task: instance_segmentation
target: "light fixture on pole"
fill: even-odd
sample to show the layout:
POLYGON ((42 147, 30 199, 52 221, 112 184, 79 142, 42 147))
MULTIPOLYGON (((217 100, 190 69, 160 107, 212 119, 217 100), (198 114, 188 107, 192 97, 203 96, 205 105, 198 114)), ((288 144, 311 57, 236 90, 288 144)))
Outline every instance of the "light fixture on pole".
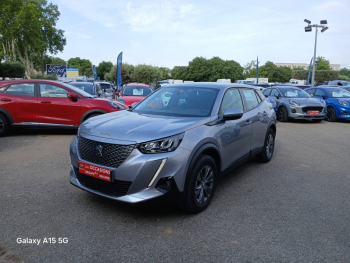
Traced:
POLYGON ((308 25, 309 26, 305 27, 305 32, 310 32, 312 31, 312 27, 314 27, 316 28, 315 37, 314 56, 313 59, 313 65, 312 78, 312 82, 311 86, 314 87, 315 85, 315 67, 316 55, 317 37, 318 28, 323 28, 321 29, 321 33, 322 33, 329 29, 328 28, 327 26, 323 26, 323 25, 327 25, 327 20, 321 20, 320 23, 322 25, 316 25, 318 24, 311 25, 311 21, 306 19, 304 19, 304 23, 305 21, 308 25))

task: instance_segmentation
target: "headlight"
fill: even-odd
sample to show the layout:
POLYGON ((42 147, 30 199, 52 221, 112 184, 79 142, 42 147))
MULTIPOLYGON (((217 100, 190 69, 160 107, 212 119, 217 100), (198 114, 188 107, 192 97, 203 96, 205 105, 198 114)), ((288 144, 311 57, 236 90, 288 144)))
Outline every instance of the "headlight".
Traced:
POLYGON ((120 100, 118 101, 122 103, 125 104, 125 100, 122 98, 117 99, 120 100))
POLYGON ((300 106, 300 103, 298 101, 294 100, 290 100, 289 103, 294 106, 300 106))
POLYGON ((324 106, 326 106, 326 102, 324 100, 320 100, 321 104, 324 106))
POLYGON ((338 101, 339 103, 340 104, 344 106, 349 106, 349 103, 345 101, 339 99, 338 101))
POLYGON ((154 141, 143 143, 140 144, 138 148, 142 153, 147 154, 158 153, 162 153, 174 151, 177 149, 183 139, 184 133, 183 133, 170 137, 154 141))
POLYGON ((109 105, 115 108, 120 109, 121 109, 121 108, 118 103, 111 101, 107 101, 109 105))

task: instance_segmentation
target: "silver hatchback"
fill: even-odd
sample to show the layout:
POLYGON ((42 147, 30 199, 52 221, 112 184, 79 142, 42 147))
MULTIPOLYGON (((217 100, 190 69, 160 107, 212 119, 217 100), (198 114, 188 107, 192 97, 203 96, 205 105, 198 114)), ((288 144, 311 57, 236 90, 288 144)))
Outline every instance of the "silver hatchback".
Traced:
POLYGON ((71 184, 89 192, 112 199, 130 203, 161 200, 181 204, 183 208, 194 213, 203 211, 209 204, 214 194, 218 178, 253 156, 262 162, 267 162, 271 160, 274 150, 276 130, 276 116, 272 104, 268 102, 260 91, 245 85, 213 83, 192 83, 186 84, 165 86, 152 93, 131 110, 117 112, 91 118, 80 125, 77 136, 70 145, 71 170, 70 175, 71 184))

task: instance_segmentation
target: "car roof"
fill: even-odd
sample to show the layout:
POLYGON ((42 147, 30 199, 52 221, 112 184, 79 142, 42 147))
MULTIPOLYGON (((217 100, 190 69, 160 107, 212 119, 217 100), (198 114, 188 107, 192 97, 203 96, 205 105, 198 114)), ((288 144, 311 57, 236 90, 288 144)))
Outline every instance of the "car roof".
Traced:
POLYGON ((91 82, 70 82, 70 84, 75 84, 73 83, 82 84, 92 84, 92 85, 95 83, 91 82))
POLYGON ((164 86, 164 88, 167 87, 190 87, 209 88, 215 88, 219 89, 234 88, 244 88, 257 89, 256 87, 248 85, 248 84, 228 83, 208 82, 195 82, 193 83, 188 83, 176 84, 172 84, 164 86))
POLYGON ((125 85, 125 87, 130 86, 134 86, 147 87, 151 87, 149 85, 136 83, 129 83, 125 85))

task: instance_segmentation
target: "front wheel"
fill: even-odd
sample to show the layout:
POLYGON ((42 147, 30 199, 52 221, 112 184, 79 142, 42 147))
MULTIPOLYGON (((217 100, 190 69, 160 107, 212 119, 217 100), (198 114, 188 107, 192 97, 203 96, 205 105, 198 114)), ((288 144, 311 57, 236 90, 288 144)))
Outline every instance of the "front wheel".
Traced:
POLYGON ((10 124, 8 120, 4 115, 0 113, 0 137, 5 136, 6 136, 10 129, 10 124))
POLYGON ((192 213, 197 213, 201 212, 207 208, 211 201, 216 187, 217 179, 217 169, 216 164, 213 158, 207 155, 200 155, 189 174, 190 177, 187 185, 185 190, 186 192, 186 196, 184 202, 184 209, 192 213))
POLYGON ((334 108, 329 106, 328 108, 327 106, 327 113, 325 119, 326 121, 331 122, 335 122, 336 120, 336 113, 334 109, 334 108))
POLYGON ((263 163, 265 163, 269 162, 272 158, 274 152, 275 140, 275 132, 271 129, 269 129, 268 133, 265 139, 265 141, 262 152, 256 155, 257 160, 263 163))
POLYGON ((280 122, 284 122, 288 121, 288 115, 287 111, 284 107, 280 107, 278 110, 278 115, 277 113, 278 119, 280 122))

